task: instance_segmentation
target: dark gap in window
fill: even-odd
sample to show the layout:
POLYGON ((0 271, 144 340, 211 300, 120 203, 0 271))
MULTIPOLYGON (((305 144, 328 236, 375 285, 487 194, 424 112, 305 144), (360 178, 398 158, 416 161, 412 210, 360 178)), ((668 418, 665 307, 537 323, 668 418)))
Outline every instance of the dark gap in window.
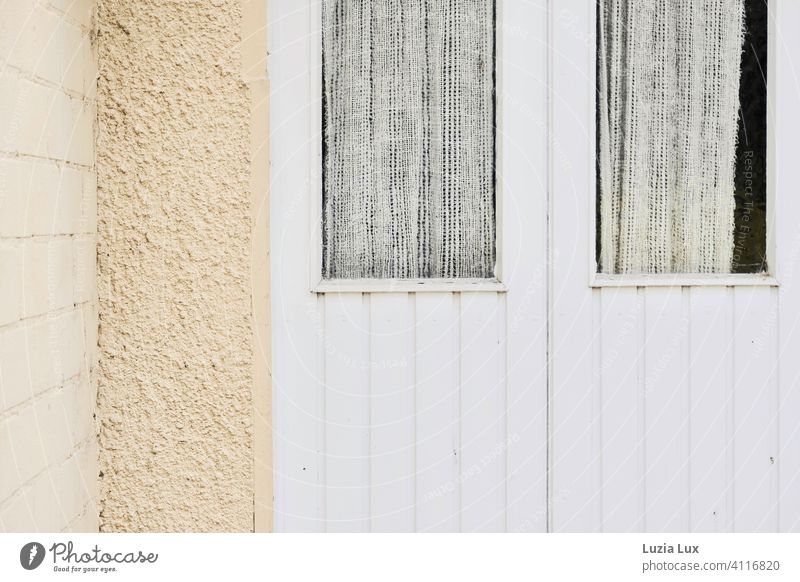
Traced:
MULTIPOLYGON (((767 153, 767 99, 768 31, 768 0, 745 0, 745 35, 742 57, 739 98, 740 108, 735 175, 735 212, 734 247, 732 273, 757 273, 766 272, 768 268, 766 255, 767 153)), ((596 265, 600 264, 601 237, 600 172, 597 164, 596 169, 596 228, 595 255, 596 265)), ((601 3, 597 2, 596 38, 600 38, 600 17, 601 3)), ((595 108, 596 121, 600 120, 599 95, 596 91, 595 108)), ((600 147, 599 140, 600 134, 598 126, 595 143, 598 164, 600 147)), ((599 78, 601 63, 598 55, 596 62, 596 78, 599 78)))
POLYGON ((602 3, 598 0, 596 4, 596 28, 595 33, 597 58, 595 60, 595 153, 596 160, 595 171, 595 197, 596 201, 595 208, 595 263, 597 271, 599 272, 601 263, 601 222, 602 218, 601 213, 601 194, 602 190, 601 179, 600 156, 600 100, 600 78, 602 64, 600 59, 601 27, 601 17, 602 3))
POLYGON ((321 82, 320 111, 321 124, 319 138, 321 142, 321 166, 320 171, 321 203, 319 211, 321 228, 322 274, 324 274, 324 266, 327 261, 328 247, 328 238, 327 233, 328 225, 325 218, 326 200, 325 194, 326 172, 326 163, 328 152, 328 144, 325 138, 327 129, 327 118, 326 111, 328 99, 326 81, 326 71, 324 53, 325 50, 324 33, 321 33, 322 39, 321 47, 322 53, 320 57, 321 66, 320 70, 321 82))
POLYGON ((758 273, 767 271, 766 250, 767 135, 768 0, 745 0, 745 39, 742 56, 742 71, 740 85, 740 109, 735 180, 736 196, 733 273, 758 273))
POLYGON ((492 43, 491 64, 492 86, 492 157, 491 161, 492 167, 492 220, 494 232, 493 246, 494 246, 493 254, 495 258, 495 263, 492 274, 496 277, 497 261, 497 240, 498 236, 497 225, 497 213, 498 209, 497 202, 497 191, 499 187, 497 176, 497 153, 498 147, 497 140, 498 130, 497 132, 498 118, 497 113, 498 109, 497 94, 497 2, 492 2, 492 43))

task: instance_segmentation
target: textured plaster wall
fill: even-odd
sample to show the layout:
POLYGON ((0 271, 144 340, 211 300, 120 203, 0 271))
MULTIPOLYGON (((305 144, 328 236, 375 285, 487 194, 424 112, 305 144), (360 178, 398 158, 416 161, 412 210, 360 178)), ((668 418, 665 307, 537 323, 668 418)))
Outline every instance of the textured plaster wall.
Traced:
POLYGON ((96 60, 91 41, 92 0, 5 0, 0 3, 0 531, 97 531, 97 432, 94 418, 97 345, 97 299, 95 281, 96 204, 94 138, 96 60))
POLYGON ((101 453, 101 530, 106 531, 249 531, 254 529, 255 486, 254 428, 265 416, 254 413, 254 401, 267 402, 263 386, 257 380, 264 368, 255 359, 261 348, 252 299, 264 290, 253 285, 254 276, 266 270, 255 242, 263 238, 261 176, 253 176, 254 159, 263 157, 254 144, 253 121, 258 116, 242 50, 261 50, 243 35, 245 19, 258 8, 243 0, 97 0, 97 25, 99 60, 98 103, 98 255, 100 315, 100 366, 98 406, 101 453))

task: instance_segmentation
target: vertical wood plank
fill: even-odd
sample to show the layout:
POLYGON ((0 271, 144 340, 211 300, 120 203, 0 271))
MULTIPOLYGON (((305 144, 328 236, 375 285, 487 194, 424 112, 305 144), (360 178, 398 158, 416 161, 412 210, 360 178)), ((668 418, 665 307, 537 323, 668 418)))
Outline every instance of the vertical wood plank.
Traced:
POLYGON ((735 532, 734 521, 735 510, 734 506, 736 466, 735 449, 735 383, 736 351, 735 332, 736 328, 735 307, 735 288, 731 287, 727 291, 726 312, 726 340, 730 346, 731 354, 729 360, 725 363, 727 370, 728 378, 726 385, 725 433, 726 439, 725 462, 726 495, 725 504, 725 532, 735 532))
POLYGON ((415 528, 415 353, 415 321, 413 297, 405 293, 389 294, 373 294, 370 299, 371 385, 370 407, 371 437, 370 443, 371 479, 371 532, 412 532, 415 528))
POLYGON ((499 235, 503 244, 503 280, 509 288, 506 297, 506 359, 499 363, 505 374, 507 401, 507 484, 507 530, 514 532, 546 532, 548 515, 547 492, 547 288, 548 284, 547 237, 548 194, 547 81, 547 0, 533 0, 526 2, 504 2, 500 8, 501 29, 518 32, 503 36, 502 62, 506 72, 499 75, 501 101, 498 110, 502 130, 498 137, 503 158, 499 161, 499 184, 502 189, 499 235))
MULTIPOLYGON (((775 171, 775 195, 772 201, 774 221, 768 225, 778 236, 776 265, 769 265, 782 285, 779 291, 779 349, 777 354, 779 370, 779 417, 780 437, 778 458, 779 480, 779 531, 784 532, 800 532, 800 425, 797 412, 800 408, 800 302, 800 199, 796 191, 800 178, 800 166, 797 162, 797 152, 800 148, 800 86, 796 73, 796 59, 800 51, 800 35, 783 33, 770 54, 769 74, 774 91, 773 112, 769 121, 780 120, 770 125, 770 132, 774 135, 773 162, 768 171, 775 171)), ((770 6, 775 25, 770 33, 774 37, 773 31, 781 31, 781 23, 796 22, 800 16, 800 2, 775 2, 770 6)))
MULTIPOLYGON (((779 341, 775 365, 778 369, 778 400, 777 404, 779 433, 778 468, 779 475, 778 496, 779 505, 778 520, 778 532, 800 532, 800 424, 798 412, 800 408, 800 360, 797 356, 800 352, 800 220, 792 228, 796 234, 790 248, 780 253, 779 258, 790 275, 784 280, 778 294, 778 310, 779 341)), ((796 216, 800 216, 800 205, 796 205, 796 216)))
POLYGON ((416 527, 419 532, 455 532, 459 530, 459 457, 459 346, 458 297, 453 294, 435 294, 421 293, 416 295, 416 460, 416 527))
MULTIPOLYGON (((787 258, 784 264, 793 271, 793 275, 779 291, 779 348, 776 355, 779 374, 778 415, 779 434, 778 469, 779 473, 778 496, 779 509, 778 516, 778 532, 800 532, 800 423, 797 418, 800 407, 800 360, 797 356, 800 352, 800 237, 792 243, 794 253, 790 258, 787 254, 779 255, 787 258)), ((800 222, 793 227, 800 233, 800 222)), ((796 208, 796 216, 800 216, 800 208, 796 208)))
POLYGON ((597 388, 593 369, 595 342, 593 292, 588 285, 589 268, 592 263, 593 242, 589 240, 589 208, 588 197, 595 187, 594 158, 595 138, 590 104, 594 102, 594 86, 586 80, 586 73, 595 70, 594 33, 595 3, 578 0, 563 0, 557 9, 549 12, 551 35, 551 116, 550 231, 552 235, 550 254, 552 278, 549 286, 551 322, 549 347, 550 369, 550 483, 549 494, 551 531, 560 532, 591 532, 600 530, 601 499, 599 495, 599 444, 594 439, 600 419, 599 411, 595 409, 597 388), (576 41, 575 31, 587 32, 587 42, 576 41))
POLYGON ((500 532, 505 530, 505 381, 498 373, 499 361, 503 360, 504 343, 499 335, 505 332, 505 324, 496 293, 462 293, 460 319, 460 353, 461 467, 459 482, 461 488, 460 529, 466 532, 500 532))
POLYGON ((776 365, 777 309, 774 291, 767 287, 738 287, 734 292, 735 353, 734 360, 734 456, 735 460, 734 493, 734 527, 736 532, 777 532, 777 468, 775 464, 777 453, 777 406, 776 365))
POLYGON ((636 288, 608 288, 601 291, 600 341, 601 357, 597 372, 601 379, 602 405, 602 471, 603 531, 612 532, 643 531, 644 496, 642 456, 644 444, 642 428, 641 387, 639 365, 644 355, 640 331, 643 317, 641 295, 636 288))
POLYGON ((337 532, 356 531, 369 531, 369 401, 370 397, 369 310, 369 296, 356 293, 326 295, 325 301, 325 361, 326 469, 326 519, 327 531, 337 532))
POLYGON ((323 424, 323 382, 319 359, 323 324, 320 300, 308 292, 308 219, 311 201, 308 182, 311 171, 310 117, 304 109, 313 98, 310 94, 311 80, 309 43, 296 43, 295 31, 306 31, 311 21, 310 6, 299 6, 290 0, 274 0, 269 3, 270 89, 270 141, 282 145, 272 149, 270 175, 270 215, 273 221, 270 231, 271 271, 271 318, 273 333, 274 468, 275 500, 274 526, 276 531, 322 531, 324 498, 322 446, 323 424))
POLYGON ((733 350, 732 330, 729 321, 731 293, 725 288, 698 288, 691 289, 690 316, 691 320, 690 351, 690 477, 690 532, 725 532, 731 517, 728 513, 728 499, 731 495, 726 468, 726 460, 729 456, 731 443, 726 429, 727 415, 733 404, 730 398, 731 369, 733 350))
POLYGON ((645 374, 644 378, 646 431, 645 436, 645 526, 647 531, 660 532, 689 531, 689 373, 685 366, 684 356, 691 328, 688 313, 685 309, 681 288, 648 288, 645 292, 645 374))

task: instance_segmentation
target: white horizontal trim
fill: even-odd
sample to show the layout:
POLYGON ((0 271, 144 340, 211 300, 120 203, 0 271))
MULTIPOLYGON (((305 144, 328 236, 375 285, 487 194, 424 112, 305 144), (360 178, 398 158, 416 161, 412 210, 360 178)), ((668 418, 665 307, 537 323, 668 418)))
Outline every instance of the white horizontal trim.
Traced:
POLYGON ((657 286, 779 286, 778 280, 774 277, 767 274, 658 274, 618 275, 596 274, 590 278, 589 287, 634 287, 657 286))
POLYGON ((324 279, 319 281, 312 289, 312 293, 348 293, 417 292, 421 293, 436 292, 507 292, 507 286, 496 279, 471 279, 463 278, 461 279, 345 279, 340 280, 324 279))

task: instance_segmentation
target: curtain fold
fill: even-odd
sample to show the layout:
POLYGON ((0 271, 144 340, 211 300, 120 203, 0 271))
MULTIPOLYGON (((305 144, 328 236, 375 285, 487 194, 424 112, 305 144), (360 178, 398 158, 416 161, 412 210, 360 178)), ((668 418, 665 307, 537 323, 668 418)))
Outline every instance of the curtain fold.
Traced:
POLYGON ((744 37, 744 0, 600 0, 598 34, 598 160, 600 195, 600 271, 606 273, 726 273, 731 271, 735 204, 734 187, 741 54, 744 37))
POLYGON ((493 276, 495 257, 494 156, 494 3, 486 0, 323 0, 323 225, 323 275, 327 278, 485 278, 493 276))

